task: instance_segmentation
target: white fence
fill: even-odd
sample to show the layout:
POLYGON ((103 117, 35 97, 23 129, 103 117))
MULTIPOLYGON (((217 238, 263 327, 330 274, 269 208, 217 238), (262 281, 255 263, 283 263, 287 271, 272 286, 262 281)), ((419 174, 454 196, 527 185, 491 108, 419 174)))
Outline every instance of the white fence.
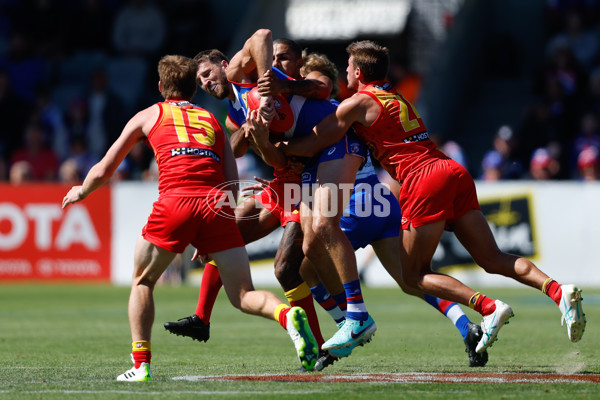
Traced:
MULTIPOLYGON (((523 252, 547 274, 560 282, 573 283, 583 287, 600 287, 600 189, 600 183, 567 182, 561 183, 549 183, 522 181, 493 183, 477 182, 479 198, 501 248, 513 252, 523 252)), ((113 221, 112 234, 112 281, 116 284, 130 284, 135 243, 158 195, 155 183, 115 183, 112 194, 113 221)), ((495 286, 513 286, 518 284, 507 278, 486 274, 481 269, 469 264, 468 257, 449 233, 436 253, 434 264, 447 267, 443 270, 475 288, 495 286)), ((395 284, 375 258, 369 264, 364 276, 368 286, 391 286, 395 284)), ((272 265, 257 265, 252 268, 255 285, 277 285, 272 270, 272 265)), ((360 267, 364 267, 362 260, 368 256, 368 250, 358 250, 357 255, 360 267)), ((277 246, 278 230, 265 246, 277 246)), ((265 244, 256 243, 248 251, 261 246, 264 251, 265 244)))

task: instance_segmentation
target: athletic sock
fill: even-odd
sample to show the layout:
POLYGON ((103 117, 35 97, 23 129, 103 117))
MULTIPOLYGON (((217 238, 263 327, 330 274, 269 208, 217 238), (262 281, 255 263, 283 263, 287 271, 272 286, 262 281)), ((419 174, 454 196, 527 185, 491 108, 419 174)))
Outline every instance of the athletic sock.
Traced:
POLYGON ((492 314, 496 308, 495 304, 495 300, 484 295, 478 292, 476 292, 469 301, 469 306, 479 313, 483 316, 486 316, 492 314))
POLYGON ((133 341, 132 344, 132 354, 134 362, 134 366, 136 369, 140 367, 143 362, 150 364, 151 358, 151 346, 149 341, 133 341))
POLYGON ((324 340, 321 333, 318 319, 314 305, 314 303, 310 288, 308 286, 304 281, 299 286, 289 291, 285 292, 285 295, 292 307, 297 306, 303 308, 307 316, 309 325, 319 347, 319 349, 324 342, 324 340))
POLYGON ((367 319, 369 315, 366 308, 363 298, 360 285, 360 280, 356 280, 346 283, 344 283, 343 286, 345 290, 347 303, 347 309, 346 318, 361 321, 363 321, 367 319))
POLYGON ((205 325, 209 324, 212 311, 221 286, 222 288, 222 283, 218 269, 213 260, 205 265, 202 277, 197 306, 195 313, 202 321, 205 325))
POLYGON ((425 301, 447 317, 453 323, 460 333, 464 340, 468 333, 468 324, 470 321, 462 309, 459 304, 445 300, 426 294, 425 295, 425 301))
POLYGON ((287 330, 287 313, 289 312, 291 308, 285 304, 281 302, 276 308, 274 312, 274 318, 283 328, 287 330))
POLYGON ((542 292, 552 299, 559 306, 562 296, 562 292, 561 285, 557 283, 554 279, 548 278, 544 283, 542 287, 542 292))
POLYGON ((347 304, 346 293, 344 292, 340 292, 342 293, 334 294, 332 295, 338 306, 343 312, 347 312, 347 304))
MULTIPOLYGON (((332 318, 337 323, 342 322, 345 318, 345 312, 341 310, 336 301, 329 293, 326 289, 322 283, 310 288, 310 290, 314 299, 332 318)), ((346 304, 345 298, 345 294, 342 293, 344 300, 344 304, 346 304)))

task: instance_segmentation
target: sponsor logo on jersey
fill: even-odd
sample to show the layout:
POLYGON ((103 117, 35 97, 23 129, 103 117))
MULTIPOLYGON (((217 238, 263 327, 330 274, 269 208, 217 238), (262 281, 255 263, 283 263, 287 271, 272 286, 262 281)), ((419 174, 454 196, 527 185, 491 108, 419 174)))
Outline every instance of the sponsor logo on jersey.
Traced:
POLYGON ((209 157, 214 159, 218 162, 222 161, 216 153, 209 149, 198 148, 184 147, 178 147, 180 148, 171 149, 171 157, 183 155, 194 155, 200 157, 209 157))

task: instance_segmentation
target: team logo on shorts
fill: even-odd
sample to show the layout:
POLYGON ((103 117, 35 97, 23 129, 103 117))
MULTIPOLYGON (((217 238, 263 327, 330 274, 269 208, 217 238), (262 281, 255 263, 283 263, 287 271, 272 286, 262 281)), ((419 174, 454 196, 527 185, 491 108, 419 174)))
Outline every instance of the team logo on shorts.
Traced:
MULTIPOLYGON (((239 206, 241 206, 246 199, 255 195, 263 191, 266 185, 254 181, 246 180, 232 181, 225 182, 211 189, 207 198, 209 207, 216 213, 226 218, 233 219, 255 219, 259 218, 259 213, 252 213, 249 217, 240 216, 236 216, 233 211, 239 206), (234 195, 236 191, 239 193, 237 200, 234 195)), ((276 193, 271 190, 268 194, 272 202, 277 203, 279 200, 276 193)), ((254 201, 255 208, 260 209, 265 207, 258 201, 254 201)))
POLYGON ((409 220, 405 217, 402 217, 401 222, 402 225, 406 224, 408 221, 409 220))

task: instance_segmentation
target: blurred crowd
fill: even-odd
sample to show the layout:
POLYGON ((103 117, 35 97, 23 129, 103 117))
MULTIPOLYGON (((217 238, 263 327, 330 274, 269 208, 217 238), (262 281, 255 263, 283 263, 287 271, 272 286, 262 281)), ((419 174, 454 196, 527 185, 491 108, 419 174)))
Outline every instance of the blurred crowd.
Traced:
POLYGON ((528 106, 518 126, 500 126, 495 134, 490 150, 484 155, 477 178, 488 181, 514 179, 551 180, 600 180, 600 0, 547 0, 545 58, 541 69, 536 72, 532 90, 535 101, 528 106))
MULTIPOLYGON (((203 47, 227 47, 227 39, 208 34, 215 24, 209 0, 0 0, 0 131, 0 181, 22 182, 27 181, 60 181, 71 183, 80 181, 92 165, 97 162, 120 133, 125 123, 136 111, 160 99, 156 84, 156 74, 147 67, 154 66, 166 51, 193 56, 201 43, 203 47)), ((140 143, 117 170, 115 179, 157 179, 151 151, 140 143)))
MULTIPOLYGON (((161 99, 156 89, 155 74, 147 70, 166 52, 193 56, 199 48, 229 48, 229 38, 210 34, 216 22, 209 0, 0 0, 0 158, 0 181, 61 181, 67 183, 79 182, 93 164, 99 160, 135 111, 161 99)), ((599 180, 600 174, 600 0, 547 0, 545 57, 532 89, 536 101, 529 105, 517 126, 499 126, 479 166, 466 166, 476 179, 489 180, 524 179, 544 180, 555 179, 599 180)), ((150 148, 140 143, 120 166, 113 179, 154 180, 157 173, 150 148)), ((421 78, 394 64, 390 73, 395 84, 411 101, 417 96, 421 78)), ((463 163, 465 159, 459 137, 437 143, 447 154, 463 163)), ((341 81, 341 99, 349 94, 341 81)))

